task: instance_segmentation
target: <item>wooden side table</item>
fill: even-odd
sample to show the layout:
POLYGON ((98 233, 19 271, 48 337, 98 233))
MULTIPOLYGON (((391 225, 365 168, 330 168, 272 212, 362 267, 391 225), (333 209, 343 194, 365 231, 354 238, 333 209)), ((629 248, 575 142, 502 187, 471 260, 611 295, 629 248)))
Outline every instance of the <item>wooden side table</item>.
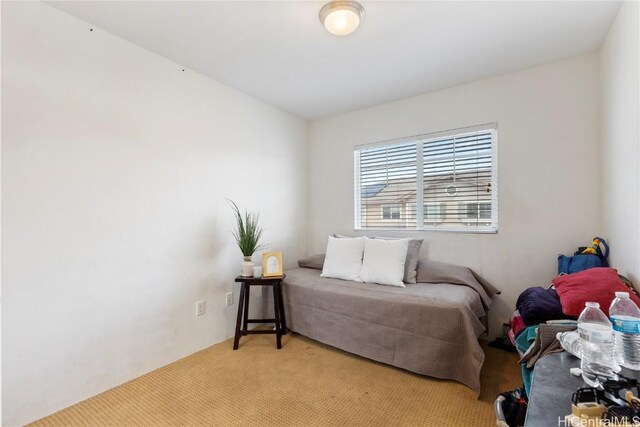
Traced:
POLYGON ((234 341, 233 350, 237 350, 241 336, 252 334, 276 334, 276 339, 277 349, 282 349, 281 339, 282 335, 286 335, 286 324, 284 304, 281 283, 284 279, 286 275, 276 277, 264 278, 244 277, 240 276, 236 277, 235 282, 241 283, 241 287, 234 341), (250 286, 270 286, 273 288, 274 310, 274 319, 248 319, 250 292, 250 286), (248 323, 275 323, 275 330, 248 330, 248 323))

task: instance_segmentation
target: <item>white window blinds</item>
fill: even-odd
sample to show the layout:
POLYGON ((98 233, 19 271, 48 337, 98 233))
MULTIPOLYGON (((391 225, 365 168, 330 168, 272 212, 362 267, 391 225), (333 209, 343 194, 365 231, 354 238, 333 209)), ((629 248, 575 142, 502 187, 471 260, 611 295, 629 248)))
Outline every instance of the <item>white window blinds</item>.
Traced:
POLYGON ((476 232, 497 232, 497 209, 496 126, 491 124, 386 142, 356 147, 355 152, 355 229, 399 229, 442 230, 476 232))
POLYGON ((358 215, 361 222, 367 228, 406 228, 411 226, 415 228, 416 214, 415 205, 412 209, 405 202, 412 199, 415 203, 417 167, 417 155, 415 143, 389 145, 360 150, 358 154, 359 186, 360 193, 359 197, 361 209, 358 215))

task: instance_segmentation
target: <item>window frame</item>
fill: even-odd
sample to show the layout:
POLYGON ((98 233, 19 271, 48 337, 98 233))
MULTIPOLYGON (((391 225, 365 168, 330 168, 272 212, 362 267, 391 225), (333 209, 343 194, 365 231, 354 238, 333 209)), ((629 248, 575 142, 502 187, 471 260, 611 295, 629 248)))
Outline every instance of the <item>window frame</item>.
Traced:
MULTIPOLYGON (((459 217, 460 222, 466 223, 467 222, 487 222, 491 221, 491 217, 487 218, 483 218, 481 214, 484 211, 488 211, 485 209, 481 209, 481 205, 491 205, 492 202, 482 201, 468 201, 464 202, 458 202, 465 206, 464 213, 464 217, 462 218, 459 217), (474 205, 478 207, 475 212, 475 217, 471 217, 469 214, 469 207, 474 205)), ((489 210, 491 213, 491 206, 489 210)))
POLYGON ((446 218, 446 211, 447 211, 445 202, 423 202, 423 224, 428 224, 439 223, 443 222, 446 218), (438 217, 434 219, 433 218, 427 219, 428 209, 429 206, 436 206, 438 209, 438 217))
POLYGON ((354 147, 354 231, 366 232, 371 230, 382 231, 420 232, 431 231, 470 234, 497 234, 499 229, 499 219, 498 178, 499 174, 498 155, 498 124, 495 122, 435 132, 359 145, 354 147), (423 140, 452 136, 461 136, 465 134, 485 131, 491 131, 491 226, 481 226, 465 225, 444 227, 425 223, 424 214, 424 185, 419 185, 419 177, 423 177, 423 161, 417 161, 416 174, 416 228, 398 228, 394 227, 386 228, 375 227, 371 228, 362 227, 360 183, 360 150, 409 143, 416 143, 416 159, 421 159, 423 155, 423 140), (423 203, 417 203, 420 199, 423 203))
POLYGON ((386 204, 381 204, 380 207, 381 216, 380 220, 383 221, 397 221, 402 219, 402 205, 400 204, 392 204, 388 203, 386 204), (393 213, 394 212, 390 211, 390 217, 385 219, 384 214, 384 209, 386 208, 392 209, 397 207, 397 211, 398 217, 396 218, 393 217, 393 213))

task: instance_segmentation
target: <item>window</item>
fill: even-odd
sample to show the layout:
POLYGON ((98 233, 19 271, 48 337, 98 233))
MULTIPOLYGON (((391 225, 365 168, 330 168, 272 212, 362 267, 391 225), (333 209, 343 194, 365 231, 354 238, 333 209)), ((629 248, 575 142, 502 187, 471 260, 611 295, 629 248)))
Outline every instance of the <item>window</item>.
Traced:
POLYGON ((355 229, 395 229, 444 230, 470 232, 496 232, 498 223, 497 200, 497 133, 495 124, 479 126, 360 146, 355 148, 355 229))
POLYGON ((392 205, 388 206, 382 206, 382 219, 387 220, 396 220, 400 219, 401 207, 400 205, 392 205))
POLYGON ((424 222, 426 223, 439 222, 445 219, 446 215, 446 203, 426 203, 423 208, 424 216, 424 222))
POLYGON ((483 202, 468 202, 464 203, 460 210, 461 214, 461 219, 465 222, 491 222, 491 203, 483 202))

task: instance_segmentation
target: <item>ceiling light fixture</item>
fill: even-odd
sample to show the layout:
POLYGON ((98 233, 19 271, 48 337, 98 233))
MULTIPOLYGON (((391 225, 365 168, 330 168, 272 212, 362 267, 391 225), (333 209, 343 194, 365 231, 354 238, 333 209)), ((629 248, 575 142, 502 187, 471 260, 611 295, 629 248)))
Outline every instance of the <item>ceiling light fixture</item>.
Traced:
POLYGON ((347 0, 334 0, 323 6, 319 13, 320 20, 327 30, 334 35, 342 36, 347 35, 353 32, 357 29, 364 14, 364 9, 360 4, 355 1, 347 0))

